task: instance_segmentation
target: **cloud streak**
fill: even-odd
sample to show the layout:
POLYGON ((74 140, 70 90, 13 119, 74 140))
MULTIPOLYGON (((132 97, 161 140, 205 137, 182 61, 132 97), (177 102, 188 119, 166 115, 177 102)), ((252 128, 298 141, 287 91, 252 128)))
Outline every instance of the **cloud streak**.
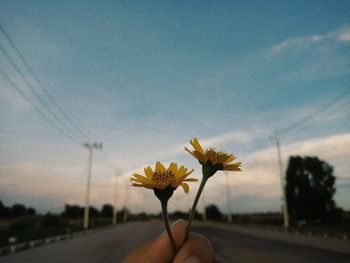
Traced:
POLYGON ((271 47, 268 52, 271 55, 277 55, 286 50, 291 49, 301 49, 309 47, 315 45, 323 44, 331 42, 334 43, 346 44, 350 43, 350 26, 345 26, 338 30, 325 33, 326 34, 316 34, 308 36, 295 38, 290 38, 283 41, 282 42, 271 47))

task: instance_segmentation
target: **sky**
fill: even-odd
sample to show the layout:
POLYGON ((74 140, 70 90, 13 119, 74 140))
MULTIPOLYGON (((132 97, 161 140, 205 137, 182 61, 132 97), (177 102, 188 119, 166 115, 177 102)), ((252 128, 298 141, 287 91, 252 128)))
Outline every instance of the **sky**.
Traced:
MULTIPOLYGON (((113 203, 115 184, 113 177, 117 174, 117 207, 126 205, 134 212, 160 212, 159 204, 150 190, 130 187, 128 179, 133 172, 142 172, 144 166, 152 166, 159 160, 165 163, 176 162, 195 170, 194 175, 200 179, 200 165, 182 148, 189 145, 189 140, 196 137, 206 146, 234 153, 243 164, 243 172, 226 174, 220 172, 208 182, 198 209, 210 203, 216 203, 223 212, 229 209, 237 213, 280 211, 281 184, 278 172, 276 146, 271 137, 277 134, 280 139, 284 169, 287 168, 289 155, 317 156, 334 167, 337 191, 334 198, 341 208, 350 209, 350 38, 350 1, 73 1, 0 1, 0 22, 35 74, 28 70, 4 34, 0 30, 0 68, 6 75, 0 74, 0 200, 6 204, 23 203, 42 212, 61 211, 66 203, 84 205, 87 178, 88 150, 82 144, 86 142, 101 142, 104 148, 93 150, 91 204, 100 207, 103 203, 113 203), (24 74, 18 74, 5 53, 4 49, 24 74), (48 107, 61 117, 59 122, 51 116, 48 107), (55 107, 50 98, 65 112, 64 117, 55 107), (226 177, 231 200, 226 199, 226 177), (51 121, 44 118, 38 111, 48 115, 51 121)), ((188 195, 178 189, 170 203, 170 210, 188 210, 199 184, 193 184, 188 195)))

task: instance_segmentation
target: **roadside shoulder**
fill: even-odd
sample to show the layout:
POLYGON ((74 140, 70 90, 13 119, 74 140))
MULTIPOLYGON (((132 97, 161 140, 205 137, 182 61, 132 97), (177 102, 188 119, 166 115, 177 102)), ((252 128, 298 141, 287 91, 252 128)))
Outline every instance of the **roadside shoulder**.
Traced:
POLYGON ((266 239, 275 240, 285 242, 317 248, 338 252, 348 254, 350 255, 350 240, 343 240, 326 237, 314 236, 310 236, 302 234, 294 233, 290 233, 286 231, 281 231, 277 229, 276 230, 257 227, 244 226, 233 224, 229 224, 214 222, 196 222, 196 226, 203 226, 221 229, 238 233, 249 235, 266 239))

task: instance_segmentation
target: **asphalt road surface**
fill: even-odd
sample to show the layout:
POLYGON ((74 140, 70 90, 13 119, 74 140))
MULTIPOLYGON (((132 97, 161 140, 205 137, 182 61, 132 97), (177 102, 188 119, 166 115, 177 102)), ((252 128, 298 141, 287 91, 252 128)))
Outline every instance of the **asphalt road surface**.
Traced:
POLYGON ((349 247, 349 254, 331 251, 293 243, 268 239, 226 230, 209 227, 196 227, 195 231, 200 232, 209 238, 213 245, 217 255, 218 262, 228 262, 232 263, 245 262, 257 262, 262 263, 266 262, 273 263, 277 262, 282 263, 327 262, 350 262, 350 244, 349 247))
MULTIPOLYGON (((290 242, 290 240, 281 238, 276 239, 277 234, 267 235, 249 233, 232 228, 217 227, 213 225, 198 225, 194 227, 194 231, 202 233, 210 239, 215 249, 218 262, 257 262, 261 263, 266 262, 296 262, 300 263, 307 262, 350 262, 350 241, 339 241, 328 239, 329 245, 339 242, 346 242, 338 244, 347 246, 349 243, 349 252, 347 249, 338 251, 335 249, 332 250, 310 246, 303 236, 296 237, 301 242, 290 242)), ((49 263, 68 262, 105 263, 118 262, 133 248, 138 245, 157 236, 162 230, 162 223, 157 221, 150 222, 136 222, 119 225, 113 228, 109 228, 83 236, 64 241, 29 249, 0 257, 0 263, 21 262, 32 263, 51 262, 49 263)))

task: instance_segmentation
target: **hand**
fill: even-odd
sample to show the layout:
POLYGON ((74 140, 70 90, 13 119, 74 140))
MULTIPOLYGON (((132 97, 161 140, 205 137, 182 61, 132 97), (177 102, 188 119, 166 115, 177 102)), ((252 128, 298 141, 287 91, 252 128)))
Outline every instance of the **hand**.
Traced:
POLYGON ((186 241, 185 240, 185 235, 187 224, 184 220, 180 219, 175 222, 171 227, 171 229, 176 245, 178 248, 178 252, 174 254, 169 238, 166 232, 164 232, 157 238, 131 251, 124 259, 121 263, 132 263, 136 262, 151 263, 165 263, 169 262, 178 263, 213 263, 215 258, 214 250, 209 240, 199 233, 190 233, 186 241))

